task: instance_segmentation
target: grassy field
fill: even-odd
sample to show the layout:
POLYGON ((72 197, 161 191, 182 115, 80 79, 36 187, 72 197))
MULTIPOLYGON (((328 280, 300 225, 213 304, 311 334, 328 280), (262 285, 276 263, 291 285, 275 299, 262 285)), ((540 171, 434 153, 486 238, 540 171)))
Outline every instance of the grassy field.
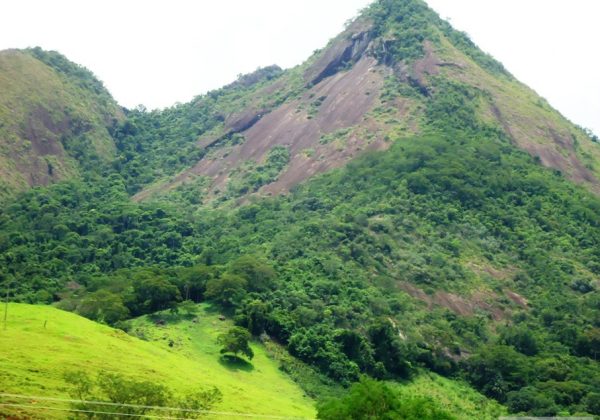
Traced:
MULTIPOLYGON (((130 335, 49 306, 9 304, 7 330, 0 329, 0 393, 6 393, 50 397, 68 398, 69 385, 62 379, 66 371, 83 370, 92 375, 101 371, 115 372, 140 380, 158 381, 178 394, 190 389, 216 386, 223 392, 223 401, 214 409, 219 411, 310 418, 315 418, 314 401, 305 396, 301 389, 277 367, 282 362, 261 344, 252 344, 255 355, 250 363, 228 363, 220 358, 217 336, 231 326, 231 321, 219 319, 219 314, 206 305, 198 305, 196 314, 174 316, 168 312, 143 317, 130 321, 130 335)), ((428 396, 460 419, 494 419, 505 413, 504 408, 474 391, 468 385, 429 373, 423 373, 410 382, 390 384, 404 394, 428 396)), ((33 410, 0 405, 0 417, 33 418, 64 418, 67 414, 61 411, 33 410)), ((68 406, 36 399, 20 399, 1 397, 0 403, 31 404, 64 408, 68 406)), ((236 416, 218 416, 217 418, 235 418, 236 416)))
MULTIPOLYGON (((231 325, 228 321, 220 321, 207 305, 199 305, 197 316, 181 317, 174 317, 165 312, 159 315, 141 317, 131 322, 131 334, 156 343, 163 348, 183 355, 204 365, 209 365, 218 360, 220 347, 216 343, 216 337, 231 325), (158 320, 166 325, 157 325, 158 320)), ((505 408, 475 391, 466 383, 445 378, 433 373, 423 372, 410 381, 390 384, 404 394, 424 396, 434 399, 439 405, 460 419, 472 420, 496 419, 500 416, 506 414, 505 408)), ((281 357, 274 356, 276 343, 268 343, 268 356, 263 345, 252 346, 255 353, 252 366, 243 364, 236 366, 221 365, 239 375, 240 382, 251 388, 271 387, 269 383, 261 382, 262 378, 280 375, 277 368, 270 359, 275 359, 282 363, 281 357), (247 372, 256 372, 260 375, 248 375, 247 372)), ((332 394, 345 391, 336 388, 331 390, 332 394)), ((327 389, 323 387, 320 393, 325 393, 327 389)), ((291 357, 285 352, 284 359, 291 357)))
POLYGON ((468 384, 442 377, 433 373, 425 372, 415 377, 412 381, 402 384, 392 383, 393 387, 406 395, 415 396, 425 396, 431 398, 437 402, 439 406, 443 408, 457 418, 463 420, 495 420, 502 416, 507 415, 506 408, 495 401, 489 399, 472 389, 468 384))
MULTIPOLYGON (((305 396, 299 387, 278 369, 276 362, 268 358, 262 345, 252 345, 255 355, 251 364, 230 365, 220 361, 216 336, 231 324, 227 321, 219 321, 217 313, 211 313, 207 307, 200 307, 195 318, 158 327, 149 318, 135 319, 133 329, 136 334, 147 337, 145 341, 70 313, 58 310, 52 307, 20 304, 9 304, 7 330, 0 330, 0 393, 9 393, 38 396, 68 398, 69 387, 62 377, 66 371, 83 370, 90 374, 105 371, 115 372, 140 380, 150 380, 164 384, 177 393, 190 389, 216 386, 223 392, 223 402, 213 409, 220 411, 313 418, 315 414, 314 402, 305 396)), ((21 416, 25 418, 65 418, 66 412, 24 409, 0 406, 0 417, 21 416)), ((33 403, 39 406, 49 405, 43 401, 33 399, 25 400, 0 398, 0 403, 33 403)))

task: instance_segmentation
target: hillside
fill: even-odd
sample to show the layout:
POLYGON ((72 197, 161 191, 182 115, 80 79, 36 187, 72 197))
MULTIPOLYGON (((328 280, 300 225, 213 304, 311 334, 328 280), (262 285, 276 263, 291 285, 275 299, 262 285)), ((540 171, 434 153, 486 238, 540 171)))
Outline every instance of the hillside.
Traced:
MULTIPOLYGON (((235 95, 227 88, 197 99, 186 107, 206 107, 210 102, 212 114, 204 113, 205 119, 213 118, 195 133, 200 137, 189 137, 199 149, 189 163, 190 168, 173 172, 136 195, 137 201, 187 184, 200 198, 236 198, 257 192, 261 195, 283 194, 299 183, 313 176, 343 165, 366 150, 385 150, 396 140, 427 132, 430 126, 424 111, 437 93, 453 86, 478 98, 474 106, 475 120, 500 129, 513 145, 527 152, 545 166, 556 170, 595 193, 600 193, 600 149, 585 132, 565 119, 534 92, 516 80, 496 61, 482 52, 464 35, 452 29, 422 2, 413 1, 379 1, 370 7, 326 47, 300 66, 284 72, 270 72, 268 78, 255 77, 249 86, 236 86, 235 95)), ((162 121, 157 115, 149 115, 149 120, 162 121)), ((178 109, 181 116, 187 110, 185 106, 178 109)), ((134 134, 128 141, 137 141, 134 134)))
POLYGON ((82 170, 89 171, 100 162, 112 159, 114 154, 114 145, 109 130, 122 116, 120 109, 110 95, 89 71, 69 61, 58 53, 43 51, 39 49, 24 50, 9 50, 0 52, 0 148, 0 198, 29 187, 46 185, 50 183, 78 176, 82 170))
MULTIPOLYGON (((115 157, 85 176, 26 191, 6 203, 0 210, 0 277, 12 301, 51 304, 155 341, 173 342, 173 347, 157 346, 192 363, 211 361, 217 347, 193 332, 196 327, 213 337, 221 328, 221 320, 195 326, 188 320, 158 328, 149 321, 193 302, 214 307, 261 342, 294 382, 319 403, 367 376, 424 399, 425 408, 446 410, 447 418, 471 416, 477 406, 486 417, 502 412, 539 416, 600 414, 600 234, 599 145, 460 33, 451 28, 420 0, 377 0, 322 50, 294 69, 262 68, 227 86, 164 111, 128 110, 112 130, 115 157)), ((269 393, 271 387, 254 376, 248 383, 269 393)), ((257 345, 257 357, 266 355, 257 345)))
MULTIPOLYGON (((8 329, 2 332, 0 374, 0 392, 44 397, 69 398, 69 386, 63 377, 66 372, 83 370, 91 376, 102 371, 121 374, 137 380, 148 380, 165 385, 179 394, 191 389, 217 387, 223 393, 223 401, 213 410, 220 411, 310 418, 314 416, 313 401, 304 397, 299 387, 278 370, 276 363, 267 356, 263 346, 253 345, 256 355, 249 370, 220 364, 216 336, 229 324, 218 320, 217 314, 201 311, 196 315, 201 322, 185 325, 185 337, 177 336, 175 348, 141 340, 114 329, 90 321, 73 314, 45 306, 10 304, 9 308, 8 329)), ((46 410, 14 409, 0 406, 0 416, 18 413, 29 418, 65 418, 64 412, 54 412, 46 410)), ((159 336, 168 336, 171 328, 157 326, 151 323, 147 328, 159 336)), ((35 398, 24 400, 2 397, 0 403, 36 404, 35 398)), ((68 408, 68 405, 52 403, 55 408, 68 408)), ((47 405, 42 399, 36 405, 47 405)))

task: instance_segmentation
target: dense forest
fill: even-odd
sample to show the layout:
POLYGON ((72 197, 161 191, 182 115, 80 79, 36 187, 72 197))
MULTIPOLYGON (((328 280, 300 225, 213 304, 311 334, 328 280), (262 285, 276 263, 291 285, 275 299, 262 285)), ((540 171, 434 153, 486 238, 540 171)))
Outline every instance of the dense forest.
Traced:
MULTIPOLYGON (((463 81, 432 75, 426 88, 397 74, 388 81, 384 102, 407 96, 422 104, 419 131, 388 141, 386 150, 365 152, 343 167, 321 174, 277 196, 248 195, 275 180, 291 159, 286 147, 273 148, 264 163, 253 166, 251 175, 231 185, 227 193, 211 200, 202 188, 206 180, 201 177, 147 200, 131 200, 132 196, 161 179, 174 176, 211 151, 196 147, 196 138, 223 125, 223 110, 252 95, 261 87, 283 76, 279 68, 270 68, 254 76, 165 111, 129 110, 109 128, 116 145, 115 157, 106 163, 95 159, 81 177, 26 191, 2 204, 0 211, 0 277, 11 301, 50 304, 130 332, 132 318, 182 307, 182 302, 211 302, 257 339, 265 334, 323 375, 323 386, 332 381, 350 389, 345 397, 319 403, 320 418, 353 418, 350 413, 360 413, 361 395, 378 395, 390 418, 454 418, 423 399, 398 399, 381 381, 405 381, 426 370, 470 383, 476 390, 508 407, 509 412, 540 416, 582 413, 600 415, 600 290, 600 198, 517 147, 503 128, 480 117, 481 104, 490 98, 486 92, 463 81)), ((371 53, 388 66, 411 62, 424 56, 423 41, 445 36, 490 75, 513 80, 506 70, 419 2, 380 0, 365 12, 374 22, 374 37, 395 32, 398 42, 382 43, 371 53)), ((295 86, 269 102, 271 107, 296 96, 295 86)), ((69 77, 88 79, 88 73, 81 74, 55 60, 69 77)), ((224 140, 229 146, 237 138, 230 133, 224 140)), ((85 85, 104 94, 101 86, 85 85)))

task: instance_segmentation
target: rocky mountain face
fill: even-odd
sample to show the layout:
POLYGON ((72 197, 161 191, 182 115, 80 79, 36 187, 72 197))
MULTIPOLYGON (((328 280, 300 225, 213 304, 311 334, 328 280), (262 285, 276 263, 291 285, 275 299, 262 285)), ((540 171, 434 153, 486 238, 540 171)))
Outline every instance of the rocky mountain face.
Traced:
POLYGON ((278 194, 315 175, 343 165, 365 150, 384 150, 395 141, 430 129, 424 121, 424 110, 435 94, 449 83, 468 89, 477 99, 475 120, 498 128, 508 137, 513 145, 528 152, 543 165, 559 171, 570 179, 596 193, 600 193, 600 151, 587 134, 550 107, 544 99, 512 77, 502 66, 476 48, 465 36, 455 31, 420 2, 393 3, 379 2, 351 24, 325 48, 300 67, 286 71, 256 89, 250 96, 232 104, 234 110, 221 116, 222 122, 199 138, 198 147, 205 152, 195 164, 162 184, 140 193, 136 198, 143 199, 158 191, 168 191, 198 177, 205 177, 209 196, 221 194, 256 167, 265 164, 272 148, 285 148, 289 155, 287 164, 276 177, 263 185, 245 190, 244 194, 256 192, 262 195, 278 194), (235 145, 230 141, 235 136, 235 145))
POLYGON ((0 52, 0 195, 5 195, 31 187, 43 185, 78 176, 82 170, 89 170, 96 162, 112 160, 115 150, 110 130, 124 115, 110 95, 88 71, 70 62, 59 54, 32 49, 28 50, 9 50, 0 52))

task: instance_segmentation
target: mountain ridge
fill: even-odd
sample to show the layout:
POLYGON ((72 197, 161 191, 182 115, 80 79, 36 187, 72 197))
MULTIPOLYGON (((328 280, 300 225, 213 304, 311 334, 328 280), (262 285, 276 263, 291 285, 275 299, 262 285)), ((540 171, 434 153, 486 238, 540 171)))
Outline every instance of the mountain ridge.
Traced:
POLYGON ((464 35, 454 30, 423 3, 417 2, 378 2, 357 18, 309 63, 283 73, 282 79, 253 94, 252 102, 269 102, 269 95, 273 89, 281 89, 285 84, 306 85, 295 89, 305 95, 291 92, 281 105, 254 105, 225 116, 222 130, 201 137, 198 144, 201 149, 211 148, 215 153, 204 156, 193 167, 160 185, 137 194, 135 199, 144 199, 157 190, 170 190, 198 177, 205 177, 209 185, 207 195, 213 197, 220 194, 250 172, 244 165, 259 165, 265 161, 271 147, 286 147, 290 154, 288 166, 282 169, 279 178, 262 185, 242 187, 246 192, 270 195, 287 191, 296 184, 311 176, 343 165, 363 150, 384 149, 390 145, 390 137, 402 138, 404 134, 372 115, 378 113, 388 119, 397 119, 396 125, 405 124, 409 133, 416 133, 423 114, 418 110, 424 106, 436 84, 436 78, 452 80, 478 90, 482 102, 477 111, 480 120, 496 125, 519 147, 538 159, 545 166, 560 171, 573 181, 584 185, 596 194, 600 193, 599 166, 600 152, 587 133, 565 119, 536 94, 514 79, 501 64, 482 52, 464 35), (386 82, 407 85, 403 93, 395 92, 395 102, 379 98, 386 82), (344 96, 344 83, 357 86, 352 95, 352 102, 344 96), (218 149, 231 135, 237 135, 239 144, 218 149), (338 138, 337 150, 327 144, 329 135, 338 138), (370 130, 369 134, 357 132, 355 125, 370 130), (290 82, 294 70, 297 74, 294 83, 290 82), (339 119, 334 125, 330 125, 331 118, 339 119), (330 86, 342 83, 338 89, 330 86), (339 146, 340 140, 349 144, 339 146), (335 109, 327 105, 336 103, 335 109))
POLYGON ((406 388, 423 369, 443 375, 452 383, 464 381, 486 397, 502 403, 510 413, 542 416, 600 414, 600 317, 600 198, 598 194, 598 144, 442 20, 420 0, 378 0, 336 38, 301 65, 284 71, 271 66, 193 100, 161 111, 130 110, 110 129, 115 156, 78 177, 21 193, 0 208, 0 276, 12 301, 52 304, 131 332, 132 318, 191 306, 184 299, 220 308, 224 316, 256 338, 280 344, 301 363, 281 367, 306 386, 305 367, 320 372, 308 382, 315 396, 330 383, 349 387, 364 375, 406 388))
MULTIPOLYGON (((188 158, 179 151, 179 160, 186 162, 173 172, 141 181, 132 191, 137 201, 191 183, 202 184, 197 194, 208 197, 240 195, 269 195, 285 192, 298 183, 316 174, 341 166, 365 150, 380 150, 389 146, 391 138, 402 138, 404 134, 419 132, 422 108, 435 84, 435 77, 452 80, 480 90, 482 104, 478 111, 479 119, 496 125, 506 133, 514 144, 538 159, 543 165, 560 171, 573 181, 584 185, 596 194, 600 193, 600 153, 588 133, 569 122, 532 91, 514 79, 501 64, 480 50, 464 35, 442 20, 422 0, 375 2, 307 63, 285 71, 276 66, 266 67, 227 86, 222 91, 245 89, 248 93, 234 100, 227 99, 227 109, 214 114, 210 123, 179 143, 186 147, 188 158), (250 186, 239 186, 240 179, 251 176, 257 165, 263 165, 274 146, 288 149, 288 162, 279 172, 250 186), (380 98, 386 84, 401 84, 406 86, 401 94, 396 88, 394 102, 380 98), (408 131, 401 133, 385 121, 391 118, 408 131), (354 84, 362 92, 353 92, 351 103, 347 89, 354 84), (237 144, 231 145, 231 136, 236 136, 237 144), (198 149, 191 144, 195 135, 198 149), (234 192, 227 193, 230 183, 234 192), (264 86, 259 90, 252 89, 258 85, 264 86)), ((63 77, 78 77, 106 102, 112 102, 110 95, 89 72, 83 78, 79 67, 39 49, 25 51, 48 65, 54 60, 55 70, 63 77)), ((108 157, 117 152, 115 167, 130 160, 110 144, 126 140, 132 133, 121 129, 122 139, 109 140, 119 135, 118 122, 124 119, 116 108, 101 141, 100 156, 108 157)), ((12 179, 8 184, 49 183, 48 165, 37 165, 27 181, 17 175, 19 171, 27 171, 26 158, 21 158, 21 170, 5 171, 12 179)), ((56 179, 74 176, 80 165, 58 158, 56 179)), ((51 141, 53 152, 41 160, 54 159, 55 154, 64 155, 60 144, 51 141)), ((185 106, 193 108, 220 90, 198 97, 185 106)), ((85 146, 77 145, 79 160, 87 161, 85 146)), ((156 125, 158 113, 154 112, 146 118, 150 125, 156 125)), ((13 160, 19 154, 9 147, 3 154, 13 160)), ((27 142, 36 132, 16 134, 27 142)), ((176 107, 163 112, 177 114, 176 107)), ((76 133, 67 133, 62 137, 77 137, 76 133)), ((102 130, 95 121, 92 130, 102 130)), ((49 151, 39 150, 43 157, 49 151)))

